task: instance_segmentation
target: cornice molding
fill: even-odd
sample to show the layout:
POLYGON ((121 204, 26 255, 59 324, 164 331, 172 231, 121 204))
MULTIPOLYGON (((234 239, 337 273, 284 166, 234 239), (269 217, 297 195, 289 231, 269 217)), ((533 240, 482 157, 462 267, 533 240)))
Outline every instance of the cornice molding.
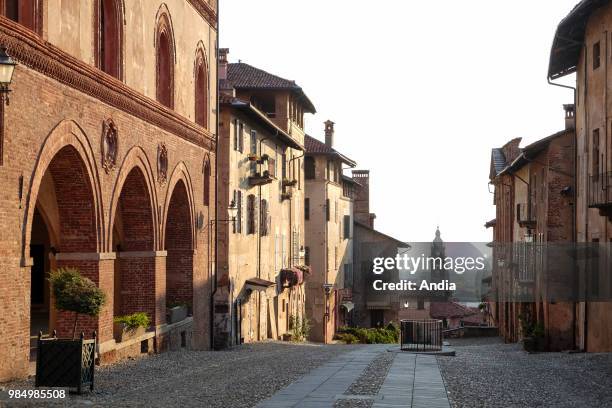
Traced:
POLYGON ((101 101, 206 149, 213 151, 215 147, 215 138, 211 132, 179 114, 167 108, 158 102, 136 91, 117 79, 82 61, 42 39, 32 31, 0 15, 0 44, 7 47, 9 54, 21 64, 61 83, 101 101))
POLYGON ((207 0, 187 0, 201 16, 216 30, 218 23, 217 17, 217 13, 209 3, 207 0))

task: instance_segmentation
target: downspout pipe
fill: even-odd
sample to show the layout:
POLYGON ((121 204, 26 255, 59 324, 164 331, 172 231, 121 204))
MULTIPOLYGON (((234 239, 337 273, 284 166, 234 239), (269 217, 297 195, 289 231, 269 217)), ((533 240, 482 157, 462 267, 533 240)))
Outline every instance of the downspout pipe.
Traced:
MULTIPOLYGON (((578 174, 578 163, 577 140, 578 135, 576 110, 577 108, 577 88, 570 86, 553 82, 549 76, 547 76, 547 81, 549 85, 556 86, 562 88, 573 90, 573 100, 575 112, 574 117, 574 138, 573 142, 574 158, 574 171, 573 184, 572 188, 576 198, 577 191, 576 187, 578 174)), ((577 230, 576 226, 577 218, 577 203, 575 198, 572 208, 572 239, 575 244, 577 241, 577 230)), ((572 314, 572 335, 574 347, 576 347, 576 330, 577 316, 576 309, 577 303, 573 301, 572 314)), ((585 318, 583 326, 584 328, 584 345, 586 349, 587 316, 587 310, 588 308, 585 301, 585 318)), ((579 44, 583 47, 585 75, 585 84, 586 82, 587 69, 586 64, 587 59, 586 52, 586 46, 583 42, 579 44)), ((585 124, 587 123, 586 106, 586 99, 585 102, 585 124)), ((585 87, 585 96, 587 91, 586 86, 585 87)))
MULTIPOLYGON (((217 1, 217 33, 215 42, 216 64, 215 76, 216 98, 215 105, 216 109, 215 116, 215 178, 214 185, 215 193, 214 197, 215 209, 214 211, 215 219, 219 219, 218 214, 219 209, 217 204, 219 164, 220 160, 218 159, 219 149, 219 145, 220 99, 219 94, 220 90, 219 81, 219 45, 220 21, 219 16, 220 12, 217 1)), ((213 276, 212 283, 213 287, 211 293, 209 309, 210 317, 209 316, 210 344, 210 348, 214 349, 214 298, 217 292, 218 282, 217 270, 218 266, 218 253, 217 249, 218 237, 218 226, 216 221, 214 224, 214 242, 209 245, 208 251, 210 260, 210 252, 212 247, 214 247, 214 270, 210 271, 209 276, 213 276)), ((212 231, 209 228, 209 237, 212 231)), ((209 269, 211 264, 209 261, 209 269)))

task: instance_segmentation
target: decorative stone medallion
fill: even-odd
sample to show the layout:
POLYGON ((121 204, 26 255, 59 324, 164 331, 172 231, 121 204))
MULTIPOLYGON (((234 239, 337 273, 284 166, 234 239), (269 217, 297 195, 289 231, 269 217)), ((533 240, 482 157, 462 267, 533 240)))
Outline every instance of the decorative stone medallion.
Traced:
POLYGON ((158 154, 157 158, 158 174, 158 181, 163 185, 167 181, 168 163, 168 151, 166 145, 162 143, 158 145, 158 154))
POLYGON ((118 131, 116 126, 112 119, 110 118, 103 121, 102 141, 102 166, 107 173, 111 172, 115 168, 118 154, 118 131))

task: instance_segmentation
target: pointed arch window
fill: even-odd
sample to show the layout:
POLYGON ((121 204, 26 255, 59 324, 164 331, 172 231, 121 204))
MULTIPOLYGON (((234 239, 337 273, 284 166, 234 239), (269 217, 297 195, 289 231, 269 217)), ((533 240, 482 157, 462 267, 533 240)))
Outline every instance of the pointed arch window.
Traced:
POLYGON ((208 70, 204 51, 200 48, 197 53, 195 65, 195 122, 203 127, 208 128, 209 91, 208 70))
POLYGON ((122 80, 123 54, 123 10, 120 0, 97 0, 96 5, 96 20, 95 43, 96 47, 95 52, 96 66, 103 71, 112 76, 118 79, 122 80))
POLYGON ((171 109, 174 109, 174 37, 169 17, 166 13, 162 13, 158 20, 156 39, 156 99, 161 103, 171 109))
POLYGON ((0 0, 0 12, 6 17, 40 34, 42 30, 42 0, 0 0))

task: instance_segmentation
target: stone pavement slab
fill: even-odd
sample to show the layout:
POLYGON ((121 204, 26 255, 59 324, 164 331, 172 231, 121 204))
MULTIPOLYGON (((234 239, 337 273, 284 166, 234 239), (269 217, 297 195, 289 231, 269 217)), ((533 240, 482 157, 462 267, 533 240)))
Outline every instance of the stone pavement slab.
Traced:
POLYGON ((352 396, 343 394, 359 377, 370 363, 380 352, 385 350, 384 346, 372 345, 344 354, 317 368, 268 399, 259 404, 258 408, 332 408, 336 400, 347 399, 367 399, 374 400, 373 408, 450 408, 446 390, 435 356, 404 353, 397 354, 377 395, 365 396, 352 396))

